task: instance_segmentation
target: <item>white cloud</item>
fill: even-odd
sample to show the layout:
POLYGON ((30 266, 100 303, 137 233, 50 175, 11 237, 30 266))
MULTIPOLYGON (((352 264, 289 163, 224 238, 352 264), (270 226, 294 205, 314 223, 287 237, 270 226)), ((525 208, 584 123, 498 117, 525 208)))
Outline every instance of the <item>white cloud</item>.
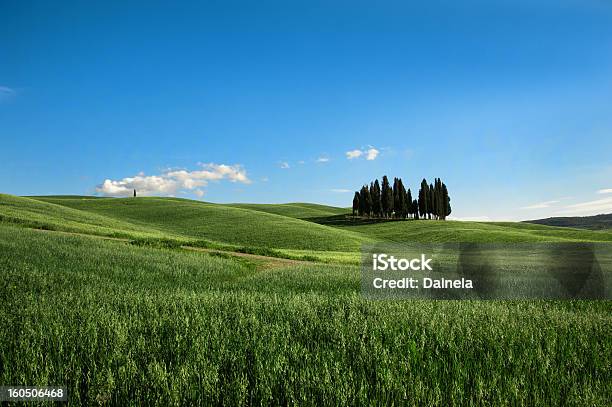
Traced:
POLYGON ((612 188, 608 188, 610 189, 601 189, 596 192, 599 194, 605 194, 612 193, 612 188))
POLYGON ((261 180, 263 182, 268 182, 269 180, 269 178, 267 177, 262 177, 261 180))
POLYGON ((346 152, 347 159, 351 160, 352 159, 358 158, 363 155, 363 151, 359 150, 360 149, 356 149, 354 150, 353 150, 346 152))
POLYGON ((375 160, 379 154, 379 150, 376 149, 372 147, 366 151, 366 160, 375 160))
POLYGON ((351 190, 347 189, 332 189, 329 191, 337 193, 347 193, 352 192, 351 190))
POLYGON ((317 158, 316 162, 321 163, 325 163, 330 161, 331 160, 327 157, 321 157, 317 158))
POLYGON ((281 162, 280 164, 280 168, 283 169, 289 169, 290 167, 289 163, 287 162, 281 162))
POLYGON ((519 208, 525 210, 535 209, 539 209, 548 208, 555 204, 561 202, 558 200, 553 200, 549 201, 546 201, 527 206, 519 208))
POLYGON ((612 197, 590 201, 569 205, 565 207, 561 210, 556 212, 557 214, 572 215, 593 215, 605 213, 612 213, 612 197))
POLYGON ((187 190, 192 191, 200 198, 204 193, 200 188, 205 186, 211 181, 227 180, 247 184, 251 183, 244 168, 239 165, 230 165, 209 163, 200 165, 204 169, 192 171, 172 169, 166 170, 159 175, 148 176, 141 172, 135 176, 116 180, 107 179, 101 184, 96 187, 96 193, 107 196, 130 196, 135 188, 139 196, 158 195, 174 195, 178 192, 187 190))
POLYGON ((347 159, 351 160, 359 158, 363 156, 365 156, 366 160, 367 160, 371 161, 376 159, 380 153, 381 152, 377 149, 371 146, 366 150, 356 149, 349 151, 345 152, 347 159))
POLYGON ((298 160, 298 164, 302 165, 306 163, 305 162, 304 160, 300 160, 299 162, 298 160))

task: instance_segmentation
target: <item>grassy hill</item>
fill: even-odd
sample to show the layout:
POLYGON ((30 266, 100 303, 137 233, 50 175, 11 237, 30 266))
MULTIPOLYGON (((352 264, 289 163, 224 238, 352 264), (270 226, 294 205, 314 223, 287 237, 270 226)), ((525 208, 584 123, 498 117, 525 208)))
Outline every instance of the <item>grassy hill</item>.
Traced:
POLYGON ((306 219, 319 218, 346 214, 351 211, 346 208, 342 208, 324 205, 305 203, 287 203, 285 204, 229 204, 228 206, 265 212, 300 219, 306 219))
POLYGON ((529 223, 542 225, 564 227, 581 228, 596 230, 612 229, 612 214, 599 214, 601 215, 578 217, 553 217, 542 219, 525 221, 529 223))
POLYGON ((357 262, 361 244, 380 241, 397 242, 524 242, 549 241, 612 241, 612 231, 593 231, 581 229, 560 228, 524 223, 507 223, 442 221, 382 221, 355 219, 347 215, 345 209, 321 205, 299 203, 274 205, 242 204, 221 205, 183 199, 146 197, 130 198, 97 198, 62 196, 34 197, 28 198, 0 194, 0 221, 20 224, 28 227, 136 239, 167 239, 187 244, 205 245, 214 244, 229 245, 229 250, 239 247, 281 251, 272 255, 296 258, 317 258, 324 261, 357 262))
POLYGON ((489 222, 437 221, 424 220, 412 221, 384 221, 380 222, 360 221, 352 222, 349 218, 342 221, 336 219, 335 226, 344 230, 361 233, 362 235, 382 241, 401 242, 441 243, 446 242, 503 242, 574 241, 612 241, 612 232, 593 231, 565 228, 558 228, 545 226, 506 222, 495 223, 489 222))
MULTIPOLYGON (((138 225, 98 214, 51 203, 59 198, 49 198, 49 202, 31 198, 19 197, 4 194, 0 194, 0 221, 37 229, 56 230, 70 232, 117 237, 147 238, 178 237, 174 235, 170 236, 162 231, 156 230, 149 225, 138 225)), ((65 198, 75 200, 82 198, 65 198)), ((98 201, 95 198, 87 201, 98 201)))
POLYGON ((373 240, 361 234, 271 213, 183 199, 146 197, 114 199, 48 198, 44 197, 41 201, 108 218, 145 228, 151 228, 162 231, 170 235, 194 239, 203 239, 236 245, 284 249, 325 250, 334 251, 358 251, 362 243, 373 240))

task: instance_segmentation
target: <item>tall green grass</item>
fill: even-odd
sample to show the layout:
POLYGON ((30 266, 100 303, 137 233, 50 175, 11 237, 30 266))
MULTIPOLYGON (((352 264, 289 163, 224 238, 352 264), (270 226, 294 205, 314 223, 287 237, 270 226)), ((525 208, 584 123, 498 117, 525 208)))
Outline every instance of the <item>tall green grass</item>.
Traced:
POLYGON ((359 296, 359 269, 348 266, 302 266, 262 270, 249 263, 183 251, 134 246, 127 243, 80 236, 70 236, 0 225, 0 326, 0 384, 67 385, 71 404, 158 405, 445 405, 609 405, 612 398, 611 302, 607 301, 546 302, 458 301, 368 301, 359 296))

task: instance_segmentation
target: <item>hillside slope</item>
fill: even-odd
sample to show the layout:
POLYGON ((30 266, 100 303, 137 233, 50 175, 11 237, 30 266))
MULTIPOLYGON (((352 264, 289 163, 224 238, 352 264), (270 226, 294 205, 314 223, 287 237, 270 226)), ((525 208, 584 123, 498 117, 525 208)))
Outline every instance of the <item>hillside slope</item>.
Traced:
POLYGON ((550 227, 538 225, 508 222, 495 223, 491 222, 435 221, 430 220, 384 221, 374 221, 362 220, 352 221, 350 217, 344 218, 333 217, 326 225, 332 225, 343 230, 360 233, 365 236, 378 240, 396 242, 405 242, 409 241, 426 243, 433 242, 503 242, 574 241, 600 241, 605 242, 612 241, 612 232, 550 227))
POLYGON ((115 237, 157 237, 175 237, 146 225, 137 225, 98 214, 79 210, 49 202, 42 201, 37 199, 0 194, 0 222, 9 223, 33 228, 99 235, 115 237))
POLYGON ((230 244, 272 248, 341 251, 358 251, 362 243, 373 240, 358 233, 338 229, 281 215, 223 205, 213 204, 183 199, 146 197, 130 198, 95 199, 48 198, 44 197, 39 200, 114 219, 143 227, 149 227, 175 235, 198 239, 206 239, 230 244))
POLYGON ((230 204, 226 205, 238 208, 255 210, 300 219, 307 219, 325 217, 346 214, 350 212, 349 209, 323 205, 308 203, 288 203, 284 204, 230 204))

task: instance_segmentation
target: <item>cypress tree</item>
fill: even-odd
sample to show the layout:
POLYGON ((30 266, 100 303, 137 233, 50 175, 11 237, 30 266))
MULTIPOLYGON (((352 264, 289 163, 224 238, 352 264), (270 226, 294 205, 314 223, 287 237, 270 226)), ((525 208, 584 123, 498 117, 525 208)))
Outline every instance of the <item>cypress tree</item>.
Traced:
POLYGON ((419 205, 416 199, 412 201, 412 209, 414 218, 417 220, 419 219, 419 205))
POLYGON ((432 219, 432 217, 434 210, 434 189, 433 184, 430 184, 428 191, 428 219, 432 219))
POLYGON ((365 197, 365 186, 362 186, 362 187, 359 194, 359 216, 364 216, 365 212, 365 204, 366 206, 365 197))
POLYGON ((406 190, 400 177, 397 181, 398 193, 398 197, 397 201, 396 212, 401 220, 406 217, 407 211, 406 190))
POLYGON ((442 185, 442 191, 443 209, 444 219, 451 214, 450 195, 449 197, 448 191, 446 186, 443 182, 442 185))
POLYGON ((381 201, 383 213, 383 217, 390 217, 393 210, 393 192, 390 186, 387 176, 385 175, 382 180, 381 201))
POLYGON ((356 191, 354 195, 352 208, 353 216, 354 217, 357 210, 358 213, 359 209, 359 192, 356 191))
POLYGON ((429 190, 428 184, 425 178, 421 181, 421 186, 419 190, 418 201, 418 208, 421 218, 425 218, 428 212, 429 190))
POLYGON ((376 217, 380 217, 382 216, 381 195, 381 190, 380 185, 378 180, 377 178, 374 182, 374 193, 371 192, 374 208, 373 212, 376 217))
POLYGON ((364 186, 365 190, 365 215, 369 217, 371 214, 373 206, 372 198, 368 186, 366 186, 368 185, 364 186))
POLYGON ((407 214, 410 218, 414 212, 413 205, 413 201, 411 192, 410 187, 407 192, 406 200, 408 209, 407 214))
POLYGON ((393 216, 398 219, 401 206, 400 202, 399 201, 399 197, 400 193, 398 183, 398 178, 394 177, 393 190, 393 204, 394 212, 393 216))

